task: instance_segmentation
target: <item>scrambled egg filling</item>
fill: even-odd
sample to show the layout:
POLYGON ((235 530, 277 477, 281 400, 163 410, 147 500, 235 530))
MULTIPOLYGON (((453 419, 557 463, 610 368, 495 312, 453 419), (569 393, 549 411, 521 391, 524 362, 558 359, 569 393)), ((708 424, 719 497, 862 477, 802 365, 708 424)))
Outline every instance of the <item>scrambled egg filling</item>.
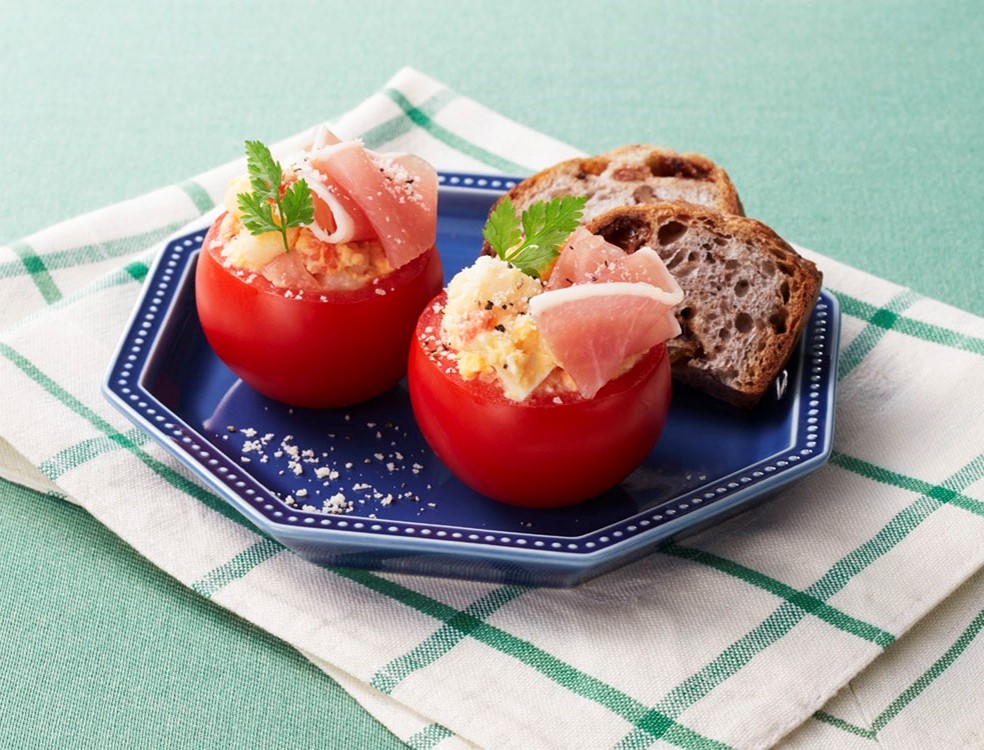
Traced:
POLYGON ((540 334, 528 311, 529 299, 543 290, 542 283, 498 258, 482 256, 470 267, 458 273, 449 283, 441 333, 442 342, 457 353, 457 368, 461 377, 468 380, 478 377, 498 380, 508 398, 520 402, 541 385, 555 387, 562 392, 571 389, 560 374, 554 374, 558 364, 543 344, 540 334))
POLYGON ((376 240, 331 244, 319 240, 308 227, 288 228, 287 237, 291 252, 286 253, 280 232, 270 232, 254 235, 243 228, 241 221, 242 214, 237 204, 237 194, 251 191, 248 177, 242 176, 231 182, 224 201, 227 213, 220 228, 220 237, 223 243, 222 256, 226 265, 262 275, 275 286, 317 290, 354 289, 392 270, 381 244, 376 240))

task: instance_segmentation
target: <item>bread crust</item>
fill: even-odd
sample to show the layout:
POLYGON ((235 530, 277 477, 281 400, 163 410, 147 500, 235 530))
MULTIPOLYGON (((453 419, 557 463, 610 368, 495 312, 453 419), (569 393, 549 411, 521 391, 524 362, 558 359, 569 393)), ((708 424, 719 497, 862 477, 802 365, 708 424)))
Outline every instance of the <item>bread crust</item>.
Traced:
MULTIPOLYGON (((518 212, 538 201, 547 200, 559 195, 588 196, 581 223, 586 223, 606 211, 618 206, 684 200, 719 212, 742 215, 744 211, 736 190, 725 170, 703 155, 692 153, 680 153, 664 147, 642 144, 628 144, 595 156, 566 160, 545 169, 523 180, 501 197, 497 203, 509 197, 518 212)), ((483 254, 493 254, 486 242, 482 249, 483 254)))
POLYGON ((585 228, 630 253, 646 245, 658 252, 683 289, 686 298, 676 312, 683 334, 668 344, 675 379, 737 406, 751 407, 758 403, 786 364, 808 320, 821 290, 822 274, 812 262, 802 256, 765 224, 747 217, 721 213, 681 201, 616 207, 590 220, 585 228))

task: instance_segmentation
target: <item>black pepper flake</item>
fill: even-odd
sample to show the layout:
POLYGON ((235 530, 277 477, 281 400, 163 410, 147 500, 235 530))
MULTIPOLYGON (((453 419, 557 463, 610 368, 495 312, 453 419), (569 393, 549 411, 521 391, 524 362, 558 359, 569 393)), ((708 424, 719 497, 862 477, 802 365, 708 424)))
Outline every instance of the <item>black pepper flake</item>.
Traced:
POLYGON ((494 326, 495 330, 499 331, 504 333, 506 330, 504 325, 502 324, 496 324, 498 325, 494 326))
POLYGON ((487 300, 485 304, 485 310, 492 310, 494 306, 494 304, 491 300, 487 300))

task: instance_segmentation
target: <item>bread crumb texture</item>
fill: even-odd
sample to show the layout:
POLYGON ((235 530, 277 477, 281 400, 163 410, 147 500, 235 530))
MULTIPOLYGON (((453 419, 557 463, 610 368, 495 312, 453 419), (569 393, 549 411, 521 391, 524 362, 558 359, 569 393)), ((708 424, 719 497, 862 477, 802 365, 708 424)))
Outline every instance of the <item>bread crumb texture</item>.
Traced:
POLYGON ((563 195, 587 196, 582 222, 586 223, 613 208, 628 205, 641 205, 682 200, 723 213, 743 214, 743 209, 736 190, 725 170, 703 155, 692 153, 681 153, 658 146, 635 144, 620 147, 600 155, 563 161, 522 181, 507 193, 518 212, 536 202, 563 195))
POLYGON ((751 406, 758 402, 789 359, 819 294, 822 277, 818 269, 760 221, 741 216, 721 214, 683 202, 618 207, 589 223, 587 228, 630 253, 646 245, 656 249, 684 291, 685 299, 676 312, 683 334, 668 343, 676 379, 739 406, 751 406))

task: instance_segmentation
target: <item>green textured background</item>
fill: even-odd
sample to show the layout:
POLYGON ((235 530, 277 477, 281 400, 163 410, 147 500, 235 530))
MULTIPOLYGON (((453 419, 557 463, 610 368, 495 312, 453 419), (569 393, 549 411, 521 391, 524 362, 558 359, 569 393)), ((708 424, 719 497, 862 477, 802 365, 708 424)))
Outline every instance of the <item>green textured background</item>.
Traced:
MULTIPOLYGON (((289 4, 191 2, 17 3, 0 0, 0 243, 11 242, 57 221, 172 183, 240 155, 245 137, 275 140, 348 109, 380 86, 402 65, 412 65, 507 115, 592 153, 637 140, 705 153, 728 168, 748 211, 792 241, 982 315, 984 149, 984 16, 973 2, 608 2, 296 2, 289 4)), ((166 578, 78 509, 0 482, 0 747, 389 747, 399 743, 297 653, 166 578)))

